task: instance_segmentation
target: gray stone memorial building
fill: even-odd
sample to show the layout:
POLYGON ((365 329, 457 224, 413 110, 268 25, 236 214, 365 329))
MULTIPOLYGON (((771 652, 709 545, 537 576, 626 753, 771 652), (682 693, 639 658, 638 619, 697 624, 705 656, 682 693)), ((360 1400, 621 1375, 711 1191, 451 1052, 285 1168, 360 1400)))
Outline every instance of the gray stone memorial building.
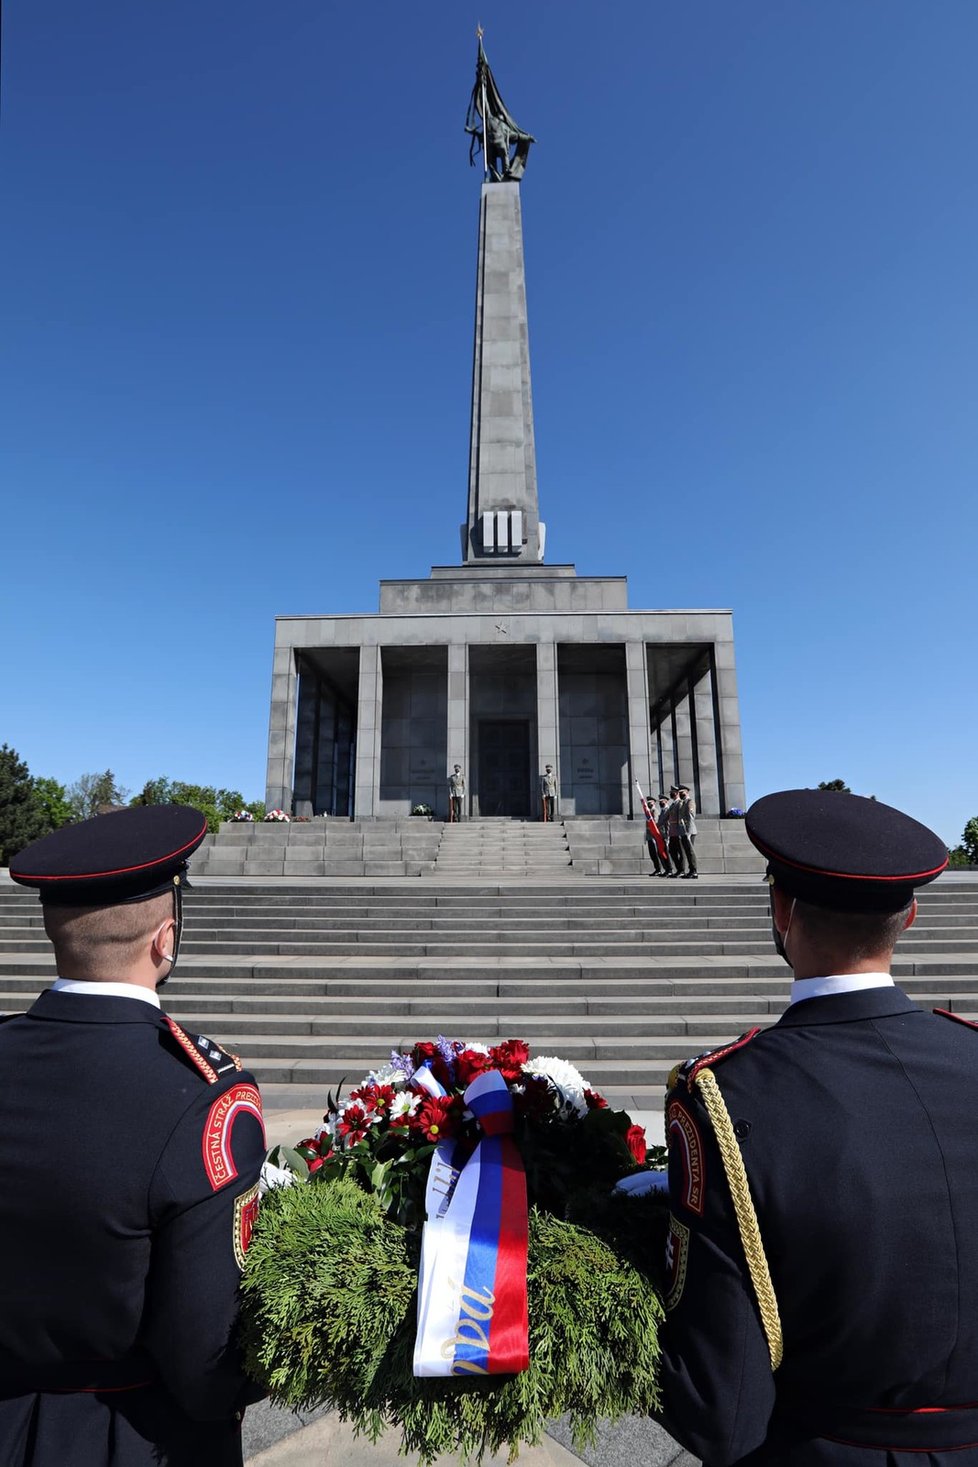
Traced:
POLYGON ((487 163, 480 204, 468 494, 459 565, 433 567, 428 580, 382 580, 377 614, 281 615, 276 624, 265 804, 301 814, 392 820, 421 802, 448 818, 448 775, 457 762, 466 774, 465 814, 517 818, 540 817, 539 776, 547 762, 558 772, 558 818, 640 814, 634 781, 653 794, 677 782, 690 785, 702 814, 720 814, 745 802, 731 612, 724 610, 630 610, 625 576, 578 576, 572 564, 547 565, 537 486, 519 181, 494 177, 487 163))

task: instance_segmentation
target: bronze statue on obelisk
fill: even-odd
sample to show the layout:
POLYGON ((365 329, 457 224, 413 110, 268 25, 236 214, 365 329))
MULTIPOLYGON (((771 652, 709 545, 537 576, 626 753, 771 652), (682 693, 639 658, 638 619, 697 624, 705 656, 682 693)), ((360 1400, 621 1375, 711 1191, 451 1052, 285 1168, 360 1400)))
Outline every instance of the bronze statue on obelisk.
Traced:
POLYGON ((477 30, 478 42, 476 77, 466 117, 465 130, 471 134, 470 163, 474 163, 476 148, 481 147, 486 177, 497 182, 522 180, 530 144, 535 141, 534 137, 520 128, 505 106, 488 63, 482 43, 482 26, 477 30))

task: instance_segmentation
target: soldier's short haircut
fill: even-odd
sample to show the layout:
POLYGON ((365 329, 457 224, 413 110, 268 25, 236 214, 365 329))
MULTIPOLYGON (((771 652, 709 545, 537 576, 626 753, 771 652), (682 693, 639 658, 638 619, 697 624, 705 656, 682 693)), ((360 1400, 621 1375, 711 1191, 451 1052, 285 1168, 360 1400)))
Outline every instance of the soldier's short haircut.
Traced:
POLYGON ((844 955, 854 961, 863 961, 878 954, 891 952, 904 929, 911 902, 899 911, 887 913, 830 910, 798 899, 795 904, 794 920, 802 924, 809 942, 820 950, 844 955))
POLYGON ((93 979, 126 981, 126 972, 140 956, 147 940, 167 918, 173 916, 173 899, 169 891, 144 901, 101 907, 81 907, 45 905, 43 909, 45 931, 54 946, 60 976, 70 978, 81 972, 93 979))

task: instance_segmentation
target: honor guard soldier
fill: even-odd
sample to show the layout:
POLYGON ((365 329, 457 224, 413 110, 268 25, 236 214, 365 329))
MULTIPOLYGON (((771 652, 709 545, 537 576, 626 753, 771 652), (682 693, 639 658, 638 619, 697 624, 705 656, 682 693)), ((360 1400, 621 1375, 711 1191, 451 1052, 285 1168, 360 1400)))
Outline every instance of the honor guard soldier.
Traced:
POLYGON ((0 1023, 0 1248, 0 1462, 7 1467, 233 1467, 242 1462, 240 1419, 244 1404, 262 1394, 247 1387, 235 1342, 240 1272, 256 1212, 264 1136, 259 1091, 236 1057, 205 1037, 187 1032, 161 1010, 157 991, 174 970, 180 940, 182 880, 188 858, 207 833, 204 816, 186 806, 132 808, 62 829, 22 851, 11 863, 11 876, 40 892, 46 932, 53 942, 60 977, 26 1012, 0 1023))
POLYGON ((750 807, 747 834, 767 860, 774 943, 794 971, 790 1004, 780 1020, 683 1065, 671 1078, 666 1105, 670 1210, 666 1319, 661 1333, 663 1425, 708 1467, 898 1467, 978 1464, 978 1027, 955 1014, 918 1008, 889 976, 894 943, 916 918, 915 888, 936 879, 947 863, 945 844, 925 826, 882 803, 844 793, 800 790, 769 795, 750 807))

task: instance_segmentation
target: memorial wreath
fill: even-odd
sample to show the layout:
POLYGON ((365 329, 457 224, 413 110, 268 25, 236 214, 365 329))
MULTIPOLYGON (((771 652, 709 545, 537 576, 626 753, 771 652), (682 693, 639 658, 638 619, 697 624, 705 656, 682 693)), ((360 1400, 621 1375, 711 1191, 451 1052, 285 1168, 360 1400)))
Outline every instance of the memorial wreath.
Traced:
POLYGON ((265 1194, 246 1259, 242 1329, 249 1371, 277 1403, 302 1410, 328 1405, 374 1441, 388 1426, 400 1427, 403 1451, 416 1451, 425 1464, 449 1450, 480 1459, 484 1453, 540 1442, 547 1421, 568 1413, 576 1443, 592 1441, 598 1419, 654 1410, 661 1294, 653 1263, 663 1257, 667 1214, 659 1191, 636 1196, 614 1188, 628 1176, 664 1165, 662 1148, 649 1153, 642 1129, 593 1090, 571 1064, 554 1056, 532 1058, 524 1041, 510 1039, 491 1048, 438 1037, 374 1069, 344 1100, 329 1096, 323 1127, 295 1147, 272 1150, 264 1171, 265 1194))

